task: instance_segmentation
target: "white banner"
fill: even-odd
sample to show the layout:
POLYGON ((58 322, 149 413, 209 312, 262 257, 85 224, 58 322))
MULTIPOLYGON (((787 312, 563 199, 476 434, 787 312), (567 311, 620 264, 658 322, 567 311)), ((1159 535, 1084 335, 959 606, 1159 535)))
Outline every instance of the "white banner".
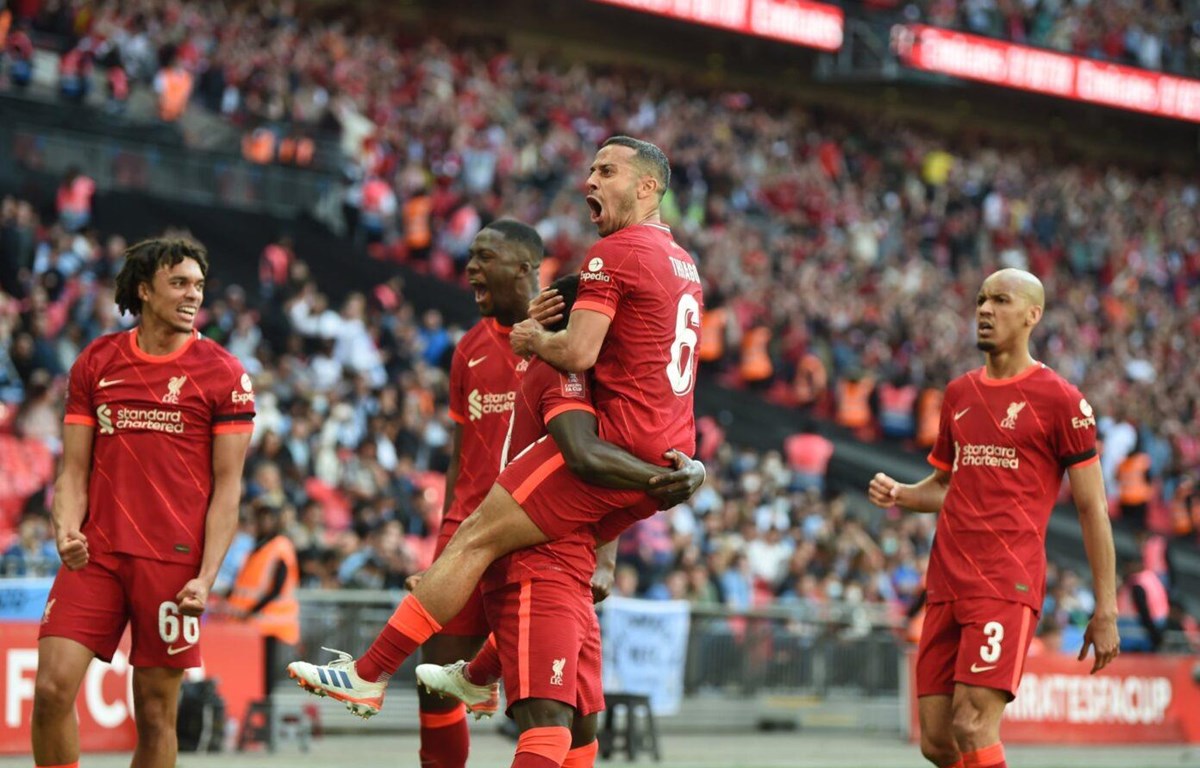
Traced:
POLYGON ((688 601, 651 601, 614 597, 609 597, 602 605, 603 686, 606 692, 648 695, 654 715, 673 715, 679 712, 683 694, 684 675, 690 622, 690 607, 688 601))

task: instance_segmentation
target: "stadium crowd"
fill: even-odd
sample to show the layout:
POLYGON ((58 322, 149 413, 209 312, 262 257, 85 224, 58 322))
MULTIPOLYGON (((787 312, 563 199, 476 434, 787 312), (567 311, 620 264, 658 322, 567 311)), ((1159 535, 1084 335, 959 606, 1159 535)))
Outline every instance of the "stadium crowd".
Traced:
MULTIPOLYGON (((338 129, 348 166, 343 209, 352 234, 418 264, 463 265, 471 237, 485 221, 502 214, 537 223, 551 250, 544 278, 574 269, 592 236, 575 186, 592 145, 613 132, 630 132, 670 148, 675 178, 663 212, 702 267, 710 309, 705 360, 727 370, 729 383, 754 385, 779 402, 813 407, 866 438, 883 436, 926 446, 937 406, 922 409, 921 392, 940 388, 974 353, 965 321, 982 274, 998 265, 1026 266, 1045 280, 1052 303, 1035 341, 1040 357, 1080 386, 1097 408, 1105 443, 1105 479, 1139 526, 1147 512, 1186 534, 1200 523, 1200 383, 1188 366, 1200 353, 1200 239, 1195 215, 1200 189, 1191 178, 1169 173, 1148 176, 1084 161, 1065 162, 1040 149, 970 137, 957 141, 888 121, 844 118, 738 93, 710 92, 642 72, 556 64, 487 47, 452 47, 428 38, 411 43, 300 18, 288 2, 250 9, 218 2, 176 4, 148 1, 90 6, 46 3, 37 24, 80 36, 80 43, 112 53, 140 80, 149 81, 170 56, 196 77, 195 103, 246 123, 338 129)), ((1137 26, 1144 17, 1171 27, 1184 11, 1172 4, 924 4, 917 6, 943 22, 1028 14, 1030 19, 1082 17, 1105 31, 1137 26)))
MULTIPOLYGON (((220 3, 101 5, 87 24, 71 26, 112 43, 124 58, 145 50, 144 79, 157 68, 153 53, 165 44, 197 74, 197 100, 236 119, 338 123, 355 180, 346 187, 347 217, 380 254, 414 264, 462 263, 472 235, 497 214, 535 222, 549 247, 545 278, 573 269, 593 236, 575 183, 597 141, 618 130, 646 137, 670 149, 674 178, 664 216, 701 265, 709 305, 702 358, 728 382, 828 416, 862 435, 922 444, 920 391, 935 391, 977 357, 968 323, 981 276, 999 265, 1026 266, 1044 279, 1051 302, 1035 341, 1040 358, 1080 385, 1096 408, 1115 508, 1160 527, 1164 508, 1175 533, 1190 533, 1200 512, 1200 382, 1189 370, 1200 353, 1200 251, 1195 214, 1200 191, 1191 179, 1051 160, 1038 150, 974 140, 957 142, 907 126, 834 117, 737 93, 710 93, 639 72, 613 72, 425 40, 408 46, 332 27, 300 25, 286 3, 237 12, 220 3)), ((451 429, 445 407, 447 355, 461 329, 447 328, 436 311, 416 317, 398 280, 331 305, 287 241, 264 252, 261 285, 210 296, 202 327, 236 353, 257 381, 259 417, 248 472, 248 503, 281 506, 302 557, 305 583, 314 586, 395 587, 430 558, 451 429)), ((712 481, 691 503, 641 525, 624 543, 621 590, 737 605, 848 599, 879 603, 902 616, 917 592, 933 526, 923 517, 857 519, 842 500, 813 495, 778 456, 723 449, 709 457, 712 481)), ((55 454, 64 374, 83 343, 123 324, 112 308, 111 286, 124 241, 40 218, 27 202, 7 198, 1 211, 0 390, 16 433, 55 454)), ((54 559, 36 514, 11 533, 15 562, 54 559)), ((1087 587, 1063 572, 1063 599, 1087 604, 1087 587)))

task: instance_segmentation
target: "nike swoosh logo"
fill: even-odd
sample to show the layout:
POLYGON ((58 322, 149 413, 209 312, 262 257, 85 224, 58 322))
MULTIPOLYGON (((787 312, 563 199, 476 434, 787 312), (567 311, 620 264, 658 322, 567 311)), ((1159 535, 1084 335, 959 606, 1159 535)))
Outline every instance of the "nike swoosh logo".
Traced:
POLYGON ((189 649, 195 645, 194 643, 179 647, 168 647, 167 652, 168 656, 173 656, 183 652, 189 649))
POLYGON ((472 368, 481 363, 486 359, 487 355, 478 358, 469 360, 468 365, 469 368, 472 368))
POLYGON ((981 667, 973 663, 969 670, 973 673, 979 673, 991 670, 997 668, 998 665, 983 666, 981 667))
POLYGON ((109 380, 102 378, 97 384, 98 388, 106 388, 106 387, 121 383, 124 381, 123 379, 109 380))
POLYGON ((955 413, 954 418, 955 421, 959 420, 963 416, 969 411, 971 407, 969 405, 968 407, 959 412, 955 413))

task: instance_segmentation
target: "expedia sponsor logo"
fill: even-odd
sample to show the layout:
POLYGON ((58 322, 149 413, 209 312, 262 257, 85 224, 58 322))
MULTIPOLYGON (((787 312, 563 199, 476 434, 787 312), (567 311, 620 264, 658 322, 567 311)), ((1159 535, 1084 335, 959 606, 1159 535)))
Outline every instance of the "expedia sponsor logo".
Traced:
POLYGON ((513 410, 516 392, 512 391, 500 393, 481 393, 478 389, 474 389, 468 396, 468 410, 469 420, 474 421, 489 415, 506 413, 513 410))
POLYGON ((1019 460, 1016 448, 1011 446, 980 444, 973 444, 961 445, 955 442, 955 459, 953 470, 957 471, 960 467, 975 467, 998 468, 1015 470, 1019 468, 1019 460))
POLYGON ((1081 399, 1079 405, 1080 410, 1084 418, 1072 417, 1072 424, 1075 429, 1082 429, 1090 426, 1094 427, 1096 423, 1093 410, 1089 403, 1085 399, 1081 399))
POLYGON ((580 278, 581 282, 594 281, 611 282, 611 278, 606 273, 600 272, 585 271, 580 273, 580 278))
POLYGON ((243 373, 240 380, 240 384, 243 391, 241 392, 234 390, 231 395, 232 401, 235 405, 253 404, 255 401, 252 382, 248 374, 243 373))
POLYGON ((116 430, 138 430, 155 431, 176 434, 184 434, 182 412, 175 410, 152 408, 134 408, 115 406, 115 410, 105 403, 97 408, 97 419, 101 434, 114 434, 116 430))

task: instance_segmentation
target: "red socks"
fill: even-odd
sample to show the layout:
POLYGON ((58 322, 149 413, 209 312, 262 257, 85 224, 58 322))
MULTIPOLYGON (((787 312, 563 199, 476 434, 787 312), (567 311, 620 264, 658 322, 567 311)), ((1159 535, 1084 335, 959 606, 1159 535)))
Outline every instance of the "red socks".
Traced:
POLYGON ((494 636, 494 634, 489 634, 488 638, 474 659, 470 661, 464 673, 467 680, 475 685, 485 686, 497 681, 502 675, 501 661, 494 636))
POLYGON ((465 768, 469 750, 469 732, 464 705, 460 704, 450 712, 420 712, 420 745, 419 756, 421 768, 465 768))
POLYGON ((430 637, 440 631, 441 626, 425 609, 411 592, 401 603, 366 653, 355 664, 355 671, 364 681, 378 682, 391 676, 410 655, 430 637))
POLYGON ((52 766, 37 766, 37 768, 79 768, 79 761, 77 761, 70 763, 60 765, 52 766))
POLYGON ((560 768, 569 751, 572 738, 570 729, 559 726, 532 728, 521 733, 518 741, 516 753, 511 768, 560 768))
POLYGON ((1007 768, 1006 760, 1002 743, 998 742, 987 747, 963 755, 961 761, 963 768, 1007 768))
POLYGON ((598 752, 598 741, 594 740, 587 745, 569 750, 565 759, 562 764, 562 768, 593 768, 598 752))

